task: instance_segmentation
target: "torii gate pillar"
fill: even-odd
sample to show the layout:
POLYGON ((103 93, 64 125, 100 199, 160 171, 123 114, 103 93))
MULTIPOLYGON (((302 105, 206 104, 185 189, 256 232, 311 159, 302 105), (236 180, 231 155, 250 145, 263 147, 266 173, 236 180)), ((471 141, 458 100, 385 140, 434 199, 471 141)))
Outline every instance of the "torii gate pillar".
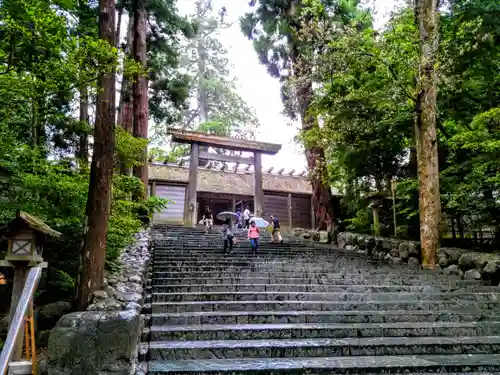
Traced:
POLYGON ((261 217, 264 215, 263 204, 264 197, 263 188, 262 162, 261 154, 260 152, 254 152, 254 212, 256 216, 261 217))
POLYGON ((189 180, 187 190, 187 205, 185 211, 185 222, 187 226, 196 226, 197 222, 197 214, 198 210, 197 203, 197 189, 198 175, 199 153, 199 144, 195 142, 191 143, 191 148, 189 170, 189 180))

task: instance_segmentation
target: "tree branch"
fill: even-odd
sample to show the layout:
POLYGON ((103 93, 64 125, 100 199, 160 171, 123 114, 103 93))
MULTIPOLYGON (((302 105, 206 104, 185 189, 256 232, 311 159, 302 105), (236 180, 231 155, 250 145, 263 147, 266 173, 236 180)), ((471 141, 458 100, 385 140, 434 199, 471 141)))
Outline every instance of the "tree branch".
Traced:
POLYGON ((9 54, 7 67, 5 71, 4 72, 0 72, 0 75, 3 75, 9 73, 11 70, 11 68, 13 60, 13 51, 14 37, 11 35, 9 46, 9 54))
POLYGON ((370 57, 378 61, 387 67, 387 68, 393 77, 395 82, 402 90, 406 97, 413 101, 414 102, 416 102, 416 98, 409 93, 404 86, 399 83, 399 81, 398 77, 391 64, 387 63, 387 62, 371 53, 365 51, 361 51, 357 54, 364 56, 370 57))

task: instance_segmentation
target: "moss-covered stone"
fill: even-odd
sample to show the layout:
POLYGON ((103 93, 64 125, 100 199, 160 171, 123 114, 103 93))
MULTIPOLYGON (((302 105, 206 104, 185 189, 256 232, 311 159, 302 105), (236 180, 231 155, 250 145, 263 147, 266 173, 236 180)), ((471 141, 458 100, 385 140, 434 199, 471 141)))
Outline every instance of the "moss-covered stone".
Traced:
POLYGON ((48 349, 48 375, 125 375, 131 373, 137 353, 138 339, 140 331, 140 314, 132 309, 127 311, 103 312, 78 312, 69 314, 62 317, 50 334, 48 349))

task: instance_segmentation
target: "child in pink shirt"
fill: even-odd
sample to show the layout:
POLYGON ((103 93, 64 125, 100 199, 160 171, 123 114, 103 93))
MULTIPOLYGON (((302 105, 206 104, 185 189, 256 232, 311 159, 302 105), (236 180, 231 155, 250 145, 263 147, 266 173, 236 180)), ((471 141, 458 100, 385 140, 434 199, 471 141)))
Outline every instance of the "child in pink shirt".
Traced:
POLYGON ((257 251, 259 246, 259 237, 260 233, 259 229, 256 225, 255 221, 252 221, 249 229, 248 230, 248 238, 250 241, 253 253, 255 255, 257 251))

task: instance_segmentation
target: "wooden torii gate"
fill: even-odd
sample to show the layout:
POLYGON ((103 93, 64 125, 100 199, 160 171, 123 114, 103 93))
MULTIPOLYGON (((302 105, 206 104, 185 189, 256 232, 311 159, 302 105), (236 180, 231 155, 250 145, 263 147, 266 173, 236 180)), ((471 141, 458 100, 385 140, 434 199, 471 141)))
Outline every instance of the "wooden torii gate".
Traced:
POLYGON ((197 187, 198 167, 200 159, 220 161, 228 163, 236 163, 242 165, 254 166, 254 211, 257 216, 264 215, 263 204, 264 197, 263 188, 262 165, 261 154, 273 155, 277 154, 281 149, 281 145, 237 138, 219 136, 198 132, 176 129, 172 129, 168 132, 171 136, 173 142, 189 144, 191 148, 189 170, 189 179, 187 191, 187 212, 185 221, 187 225, 195 225, 197 221, 196 215, 197 197, 197 187), (248 152, 253 153, 253 157, 242 157, 218 154, 200 151, 200 146, 219 148, 230 150, 248 152))

